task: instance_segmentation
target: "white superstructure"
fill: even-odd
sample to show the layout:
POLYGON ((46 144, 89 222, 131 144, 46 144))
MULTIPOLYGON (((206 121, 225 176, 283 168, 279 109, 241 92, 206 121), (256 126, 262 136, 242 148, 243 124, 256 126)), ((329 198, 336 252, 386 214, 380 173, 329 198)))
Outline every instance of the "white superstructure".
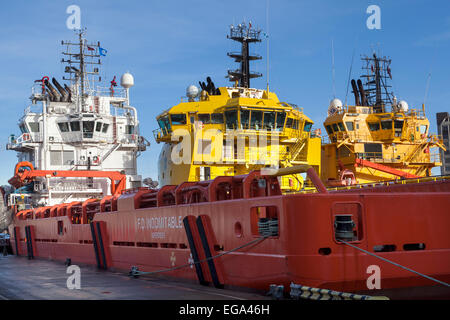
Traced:
MULTIPOLYGON (((137 171, 137 158, 149 145, 148 141, 139 134, 139 123, 136 109, 130 105, 129 90, 135 84, 131 73, 125 73, 121 79, 122 88, 117 86, 115 76, 108 88, 100 87, 99 67, 104 49, 100 48, 100 43, 90 44, 83 37, 84 32, 80 32, 77 43, 63 42, 64 49, 62 62, 66 64, 65 71, 68 76, 64 78, 68 83, 63 86, 54 78, 46 77, 36 81, 32 89, 31 105, 25 109, 24 116, 19 120, 20 136, 11 135, 6 149, 17 151, 18 162, 29 161, 37 170, 77 170, 118 171, 126 174, 126 188, 141 187, 142 178, 137 171)), ((93 197, 100 197, 110 194, 110 181, 106 178, 71 178, 39 177, 31 185, 20 188, 10 198, 10 205, 21 199, 33 206, 52 205, 66 202, 81 201, 93 197)))

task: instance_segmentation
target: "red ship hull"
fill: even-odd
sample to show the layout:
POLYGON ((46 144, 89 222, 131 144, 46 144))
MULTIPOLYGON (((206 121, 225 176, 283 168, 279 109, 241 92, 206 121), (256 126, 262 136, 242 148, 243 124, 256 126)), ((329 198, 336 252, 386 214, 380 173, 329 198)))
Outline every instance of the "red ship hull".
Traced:
POLYGON ((279 235, 268 237, 242 249, 226 254, 208 262, 200 263, 196 269, 193 265, 163 273, 168 276, 230 286, 267 290, 270 284, 283 284, 287 289, 291 282, 309 286, 351 292, 367 290, 368 266, 375 265, 380 267, 381 289, 437 285, 432 281, 337 241, 335 224, 337 215, 350 215, 355 225, 353 232, 355 236, 349 243, 367 251, 447 283, 450 281, 450 179, 426 184, 409 184, 367 188, 340 192, 284 195, 279 194, 276 180, 267 179, 264 193, 260 193, 255 186, 256 176, 251 179, 242 179, 236 184, 231 176, 207 185, 200 183, 185 183, 178 187, 168 186, 158 192, 143 189, 126 192, 117 198, 110 197, 105 201, 80 206, 81 223, 76 223, 74 207, 66 210, 55 210, 50 214, 29 214, 27 218, 19 213, 10 229, 12 247, 15 254, 29 255, 31 250, 34 257, 65 261, 69 257, 73 264, 84 263, 128 271, 133 265, 146 272, 175 267, 222 253, 259 238, 258 218, 277 218, 279 235), (228 192, 220 193, 219 182, 230 181, 228 192), (174 194, 172 205, 165 195, 174 194), (202 193, 208 195, 202 200, 197 196, 202 193))

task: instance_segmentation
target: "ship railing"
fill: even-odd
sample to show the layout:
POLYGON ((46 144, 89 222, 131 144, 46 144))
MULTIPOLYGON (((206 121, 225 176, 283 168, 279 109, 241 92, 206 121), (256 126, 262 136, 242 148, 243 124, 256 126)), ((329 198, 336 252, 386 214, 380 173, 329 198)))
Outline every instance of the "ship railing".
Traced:
POLYGON ((24 114, 25 116, 31 113, 35 113, 40 114, 42 113, 42 106, 40 105, 28 105, 24 110, 24 114))
POLYGON ((22 135, 16 138, 12 136, 9 138, 9 142, 7 144, 7 148, 12 148, 17 147, 23 144, 23 143, 42 142, 42 135, 38 133, 23 133, 22 135))
POLYGON ((410 109, 408 113, 408 115, 413 117, 420 118, 424 119, 425 118, 425 114, 423 109, 410 109))
POLYGON ((112 90, 111 87, 97 87, 95 91, 92 92, 92 95, 103 96, 108 97, 125 98, 127 97, 125 88, 118 87, 114 87, 112 90))
POLYGON ((138 135, 136 134, 126 134, 122 135, 121 139, 119 139, 121 143, 128 144, 136 144, 138 140, 138 135))
POLYGON ((363 160, 366 160, 377 163, 398 163, 404 161, 405 157, 406 157, 406 153, 397 153, 389 154, 381 152, 366 152, 362 153, 355 153, 356 157, 363 160))
POLYGON ((442 163, 441 154, 439 151, 437 152, 430 153, 430 162, 433 163, 442 163))
POLYGON ((340 142, 345 140, 348 139, 351 141, 358 141, 356 142, 365 141, 371 141, 372 139, 371 135, 370 134, 351 132, 336 132, 331 135, 331 139, 329 135, 324 135, 322 138, 322 144, 328 144, 340 142))

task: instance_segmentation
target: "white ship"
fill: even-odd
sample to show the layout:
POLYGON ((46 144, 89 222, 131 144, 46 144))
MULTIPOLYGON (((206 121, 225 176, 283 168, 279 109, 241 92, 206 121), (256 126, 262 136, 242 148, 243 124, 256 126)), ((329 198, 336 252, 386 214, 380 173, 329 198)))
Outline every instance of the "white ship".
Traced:
POLYGON ((2 190, 3 197, 0 201, 0 209, 4 213, 0 218, 0 232, 9 224, 12 212, 5 207, 16 209, 33 208, 102 197, 111 194, 117 181, 115 176, 107 174, 111 172, 120 172, 124 177, 121 188, 133 188, 142 186, 142 179, 137 170, 137 158, 149 146, 149 142, 139 134, 139 122, 136 109, 130 105, 129 89, 134 85, 134 78, 129 72, 122 75, 119 88, 114 77, 109 87, 101 87, 101 79, 99 69, 105 50, 97 43, 88 43, 84 37, 85 31, 79 31, 77 42, 61 42, 64 49, 62 61, 65 65, 66 76, 62 78, 67 84, 61 85, 57 79, 45 76, 34 82, 30 99, 32 104, 26 108, 23 117, 19 119, 20 136, 10 135, 6 149, 17 151, 18 161, 13 177, 9 182, 17 188, 8 195, 8 190, 2 190), (26 180, 19 176, 26 171, 32 172, 26 180))

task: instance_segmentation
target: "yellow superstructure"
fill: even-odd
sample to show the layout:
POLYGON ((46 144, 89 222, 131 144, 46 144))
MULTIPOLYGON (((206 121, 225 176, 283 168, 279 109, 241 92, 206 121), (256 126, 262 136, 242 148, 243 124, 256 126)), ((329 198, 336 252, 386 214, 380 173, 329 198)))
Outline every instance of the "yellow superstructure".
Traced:
MULTIPOLYGON (((298 164, 309 164, 315 167, 317 172, 320 172, 320 152, 321 138, 311 133, 313 121, 305 115, 301 109, 294 105, 280 101, 275 93, 257 89, 237 87, 220 87, 210 95, 204 90, 198 99, 179 103, 157 117, 159 128, 154 132, 156 142, 164 144, 160 154, 158 166, 160 185, 173 185, 188 181, 199 181, 213 179, 218 176, 231 176, 245 174, 253 170, 271 167, 287 167, 298 164)), ((303 178, 299 175, 283 176, 282 185, 283 191, 295 191, 303 188, 303 178)))
POLYGON ((375 182, 407 178, 427 177, 431 175, 431 168, 441 165, 440 155, 437 148, 444 148, 442 141, 435 135, 429 133, 430 126, 425 114, 425 108, 422 104, 422 109, 410 109, 405 101, 397 102, 395 96, 388 92, 386 82, 391 76, 389 66, 390 60, 383 58, 378 58, 375 54, 373 58, 363 58, 368 62, 366 69, 370 71, 366 78, 366 88, 359 79, 358 84, 352 79, 353 92, 355 96, 355 106, 343 106, 339 99, 334 99, 330 104, 328 116, 323 124, 329 136, 323 140, 322 151, 322 180, 333 186, 375 182), (391 104, 390 111, 385 105, 391 104))

